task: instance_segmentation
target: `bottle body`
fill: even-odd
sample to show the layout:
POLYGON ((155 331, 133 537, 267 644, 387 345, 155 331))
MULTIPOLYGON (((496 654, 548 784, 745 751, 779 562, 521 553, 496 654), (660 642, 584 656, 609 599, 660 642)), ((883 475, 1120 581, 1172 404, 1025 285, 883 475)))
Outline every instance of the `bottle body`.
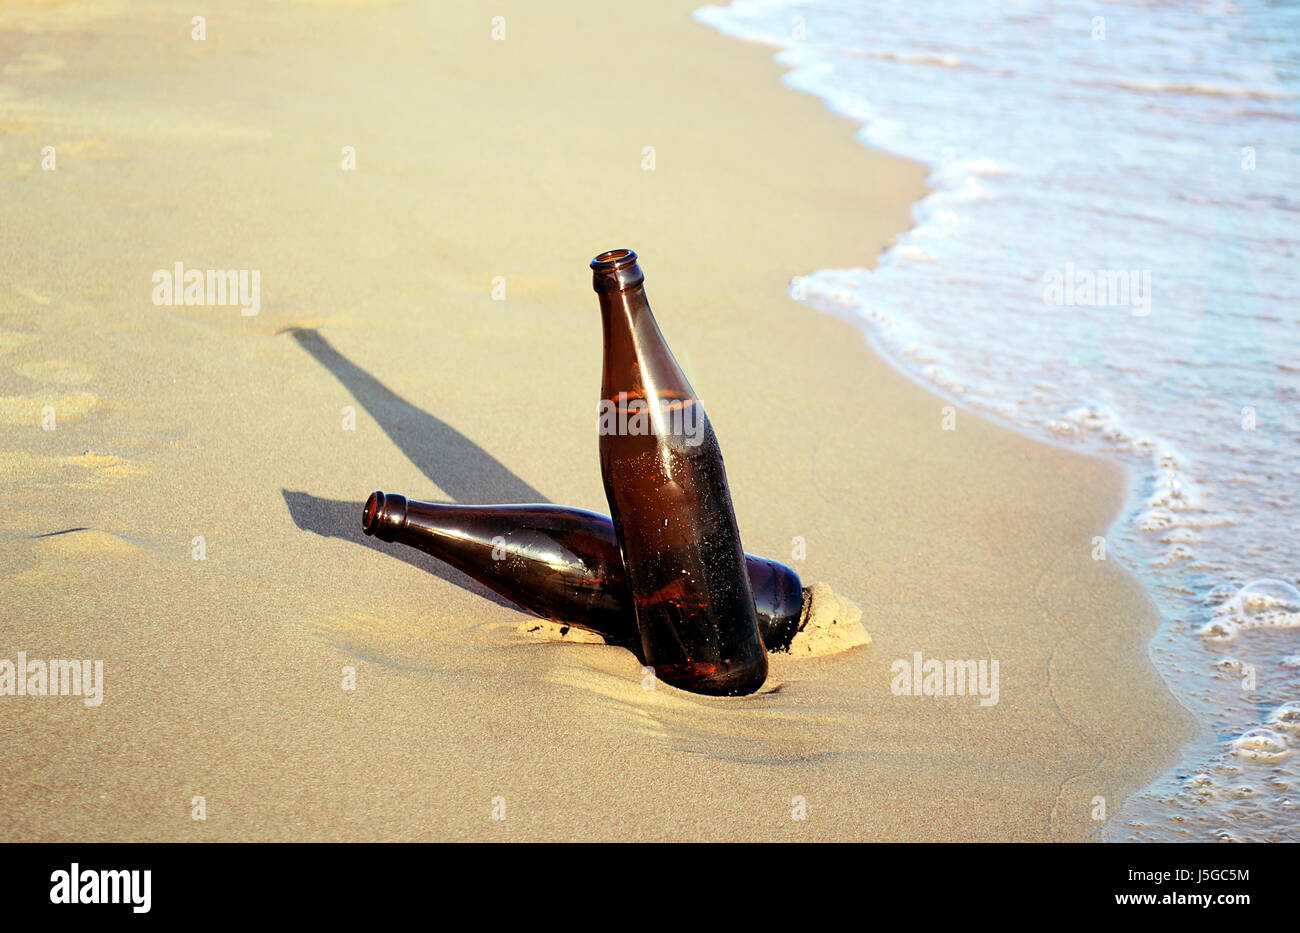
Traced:
POLYGON ((592 260, 593 284, 601 300, 604 352, 599 438, 601 470, 641 640, 644 659, 663 681, 693 692, 736 696, 756 691, 766 678, 767 665, 719 444, 704 409, 667 346, 647 302, 635 253, 616 249, 592 260))
MULTIPOLYGON (((640 645, 632 600, 620 558, 616 534, 610 518, 586 510, 554 505, 466 506, 408 500, 403 496, 373 492, 363 511, 363 531, 382 540, 414 547, 452 565, 500 595, 543 618, 595 632, 610 641, 628 645, 640 645)), ((754 599, 756 618, 765 647, 771 651, 787 649, 802 621, 803 591, 796 571, 776 561, 746 554, 746 569, 754 599)))

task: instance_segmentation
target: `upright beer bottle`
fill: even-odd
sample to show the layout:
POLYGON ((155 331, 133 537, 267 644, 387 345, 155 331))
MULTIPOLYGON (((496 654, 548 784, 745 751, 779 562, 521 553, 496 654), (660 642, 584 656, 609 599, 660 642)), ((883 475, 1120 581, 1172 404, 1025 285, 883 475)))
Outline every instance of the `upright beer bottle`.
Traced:
POLYGON ((602 311, 604 346, 599 442, 602 475, 632 599, 645 660, 662 680, 691 692, 720 695, 744 695, 758 690, 767 676, 767 659, 756 622, 753 600, 719 445, 704 410, 664 340, 646 299, 643 275, 634 252, 624 249, 602 253, 592 260, 593 283, 602 311))
MULTIPOLYGON (((362 528, 366 534, 421 550, 449 564, 523 608, 553 621, 592 631, 613 642, 629 645, 641 642, 613 525, 607 517, 587 510, 548 504, 518 505, 465 505, 409 500, 399 494, 372 492, 362 512, 362 528)), ((797 573, 783 563, 746 554, 745 559, 760 633, 767 651, 788 651, 794 637, 807 623, 810 604, 797 573)))

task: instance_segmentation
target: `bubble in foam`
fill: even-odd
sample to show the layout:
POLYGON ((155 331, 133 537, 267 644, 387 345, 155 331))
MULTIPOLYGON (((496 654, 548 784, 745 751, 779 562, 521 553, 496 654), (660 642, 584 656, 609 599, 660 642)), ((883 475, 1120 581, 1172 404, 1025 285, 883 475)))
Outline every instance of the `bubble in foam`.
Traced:
POLYGON ((1241 758, 1258 761, 1279 761, 1290 753, 1284 736, 1270 729, 1259 727, 1248 731, 1231 743, 1235 754, 1241 758))
MULTIPOLYGON (((1208 641, 1223 642, 1233 639, 1243 630, 1267 628, 1300 628, 1300 590, 1285 581, 1264 578, 1247 585, 1225 600, 1222 589, 1216 587, 1213 612, 1215 617, 1200 629, 1200 634, 1208 641)), ((1284 658, 1282 666, 1289 666, 1284 658)))
POLYGON ((1203 601, 1205 605, 1216 606, 1220 605, 1226 602, 1236 595, 1237 591, 1235 587, 1230 584, 1220 584, 1212 588, 1205 596, 1203 601))
POLYGON ((893 261, 917 263, 933 263, 939 261, 934 254, 915 244, 901 244, 890 251, 890 257, 893 261))
POLYGON ((1165 472, 1156 482, 1152 493, 1148 499, 1148 505, 1154 508, 1162 508, 1172 511, 1183 511, 1189 509, 1192 504, 1189 492, 1181 481, 1171 472, 1165 472))
POLYGON ((1152 509, 1139 516, 1137 522, 1139 529, 1148 532, 1155 532, 1164 531, 1172 525, 1173 519, 1169 513, 1158 509, 1152 509))
POLYGON ((1168 549, 1162 557, 1154 560, 1156 566, 1166 567, 1173 566, 1181 562, 1193 559, 1196 556, 1192 550, 1182 545, 1176 545, 1168 549))
POLYGON ((1238 635, 1238 626, 1229 618, 1217 618, 1207 623, 1199 630, 1199 634, 1208 641, 1219 642, 1228 642, 1238 635))
POLYGON ((1285 581, 1273 579, 1264 579, 1253 582, 1242 589, 1237 598, 1240 613, 1247 627, 1253 628, 1268 627, 1294 628, 1300 625, 1300 590, 1285 581))
POLYGON ((1278 707, 1271 715, 1268 721, 1273 728, 1282 730, 1289 733, 1300 733, 1300 701, 1289 701, 1278 707))

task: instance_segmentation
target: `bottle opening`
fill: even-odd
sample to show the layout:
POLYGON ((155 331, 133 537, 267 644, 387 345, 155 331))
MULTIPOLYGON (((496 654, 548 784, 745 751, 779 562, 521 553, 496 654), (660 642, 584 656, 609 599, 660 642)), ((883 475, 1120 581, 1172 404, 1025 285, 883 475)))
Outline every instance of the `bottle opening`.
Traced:
POLYGON ((395 541, 404 528, 406 520, 407 502, 406 497, 396 494, 386 494, 380 490, 371 494, 364 507, 362 518, 362 530, 367 535, 373 535, 386 542, 395 541))
POLYGON ((610 271, 628 266, 637 262, 637 257, 634 251, 625 248, 606 251, 596 256, 592 261, 592 267, 601 271, 610 271))
POLYGON ((384 495, 381 491, 376 491, 369 496, 363 512, 362 528, 364 533, 368 535, 374 534, 378 521, 378 515, 381 509, 384 495))
POLYGON ((633 250, 624 248, 604 251, 591 260, 590 265, 593 272, 593 287, 598 292, 615 291, 637 287, 645 280, 638 263, 638 256, 633 250))

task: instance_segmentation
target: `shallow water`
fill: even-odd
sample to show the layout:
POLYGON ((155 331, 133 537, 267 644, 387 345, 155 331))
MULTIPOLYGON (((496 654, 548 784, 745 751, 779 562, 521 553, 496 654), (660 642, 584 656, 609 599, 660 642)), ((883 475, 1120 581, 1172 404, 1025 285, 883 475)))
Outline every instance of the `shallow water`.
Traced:
POLYGON ((1164 619, 1148 650, 1170 689, 1202 721, 1203 733, 1175 768, 1126 802, 1103 829, 1103 839, 1300 840, 1300 539, 1295 529, 1300 488, 1300 279, 1293 273, 1300 240, 1300 81, 1300 7, 1258 2, 1084 4, 1073 0, 957 4, 935 0, 864 4, 848 0, 789 3, 761 0, 700 9, 696 18, 726 33, 779 46, 787 83, 861 123, 863 143, 925 163, 934 192, 915 208, 916 225, 871 269, 818 270, 792 281, 793 296, 860 321, 886 356, 941 393, 1028 431, 1122 459, 1134 469, 1128 510, 1107 533, 1108 551, 1144 581, 1164 619))

